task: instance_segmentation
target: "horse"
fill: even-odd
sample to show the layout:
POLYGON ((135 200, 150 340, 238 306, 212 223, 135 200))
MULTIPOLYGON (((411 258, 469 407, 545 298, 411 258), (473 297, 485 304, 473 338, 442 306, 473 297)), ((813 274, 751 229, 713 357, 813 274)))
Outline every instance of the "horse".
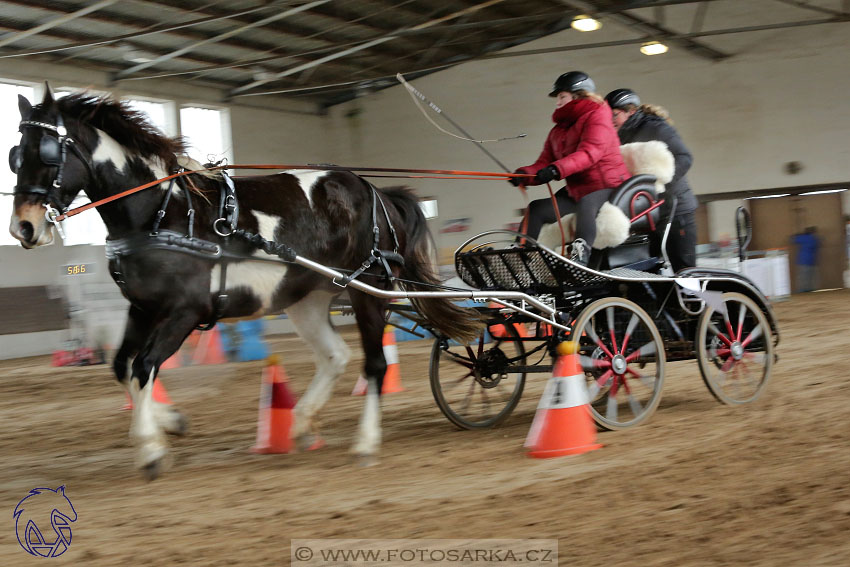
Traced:
MULTIPOLYGON (((168 465, 168 447, 164 433, 185 434, 187 420, 177 409, 152 400, 152 390, 159 368, 195 329, 224 319, 255 318, 285 311, 299 335, 314 351, 315 375, 295 407, 292 437, 300 449, 315 443, 315 416, 328 400, 334 385, 350 358, 349 348, 330 322, 329 307, 347 283, 336 282, 294 263, 281 249, 348 273, 380 289, 428 290, 439 281, 433 269, 433 240, 413 190, 401 186, 378 189, 351 171, 320 169, 231 178, 224 171, 203 167, 187 157, 184 140, 163 135, 145 117, 118 100, 81 93, 55 100, 48 85, 42 102, 33 106, 24 96, 19 97, 21 143, 10 151, 10 166, 17 175, 10 231, 26 250, 52 243, 55 219, 81 191, 93 202, 166 177, 182 169, 199 171, 96 207, 107 229, 108 270, 130 304, 124 336, 113 362, 114 375, 133 401, 130 436, 134 443, 136 465, 147 479, 155 479, 168 465)), ((347 287, 365 358, 363 373, 367 381, 367 393, 351 452, 367 465, 377 461, 381 440, 380 392, 386 367, 382 344, 388 300, 347 287)), ((481 324, 473 310, 461 308, 443 298, 416 299, 414 305, 439 333, 465 343, 479 334, 481 324)))

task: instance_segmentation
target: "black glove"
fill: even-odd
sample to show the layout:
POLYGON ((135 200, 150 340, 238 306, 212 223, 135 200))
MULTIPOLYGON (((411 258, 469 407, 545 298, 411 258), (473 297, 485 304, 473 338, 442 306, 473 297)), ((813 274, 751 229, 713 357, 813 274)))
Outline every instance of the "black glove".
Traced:
MULTIPOLYGON (((528 183, 528 177, 512 177, 508 178, 508 182, 512 185, 516 187, 520 186, 521 184, 524 185, 528 183)), ((526 174, 526 172, 521 169, 514 170, 514 174, 526 174)))
POLYGON ((556 166, 551 165, 542 169, 537 172, 535 177, 535 181, 539 184, 549 183, 551 181, 560 179, 560 173, 556 166))

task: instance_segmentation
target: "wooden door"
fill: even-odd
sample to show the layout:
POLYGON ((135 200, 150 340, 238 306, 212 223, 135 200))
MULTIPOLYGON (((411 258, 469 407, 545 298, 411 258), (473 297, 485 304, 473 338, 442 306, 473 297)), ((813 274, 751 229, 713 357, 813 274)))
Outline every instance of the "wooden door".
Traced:
POLYGON ((747 201, 752 216, 753 230, 753 239, 749 250, 764 250, 774 248, 789 248, 792 290, 797 291, 796 280, 796 261, 797 251, 791 240, 792 236, 803 231, 806 227, 814 226, 821 243, 818 256, 818 276, 820 288, 836 288, 843 287, 843 271, 846 264, 844 226, 840 193, 831 193, 816 195, 804 195, 764 199, 751 199, 747 201))

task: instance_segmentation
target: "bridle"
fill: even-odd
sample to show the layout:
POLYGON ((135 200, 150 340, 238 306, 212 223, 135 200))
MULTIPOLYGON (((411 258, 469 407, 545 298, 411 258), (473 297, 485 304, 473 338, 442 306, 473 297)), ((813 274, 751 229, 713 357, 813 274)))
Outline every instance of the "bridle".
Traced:
MULTIPOLYGON (((67 157, 68 147, 87 168, 91 181, 95 179, 93 166, 90 159, 83 155, 78 146, 77 142, 68 134, 60 113, 55 125, 45 122, 30 120, 21 120, 19 124, 19 131, 23 133, 23 128, 38 128, 54 132, 57 136, 42 135, 39 145, 39 157, 43 165, 57 168, 56 174, 50 186, 46 187, 39 185, 15 185, 13 194, 34 195, 44 198, 45 216, 47 220, 57 226, 57 218, 69 209, 70 203, 64 204, 61 198, 61 189, 67 157)), ((9 165, 12 172, 17 174, 23 163, 22 147, 16 144, 9 152, 9 165)))

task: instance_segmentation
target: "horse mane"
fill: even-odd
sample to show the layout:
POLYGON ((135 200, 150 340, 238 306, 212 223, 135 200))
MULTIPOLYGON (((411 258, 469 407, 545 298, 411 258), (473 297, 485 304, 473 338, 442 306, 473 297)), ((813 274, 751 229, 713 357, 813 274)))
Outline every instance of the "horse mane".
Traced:
POLYGON ((178 155, 187 153, 187 143, 180 137, 171 138, 165 135, 149 122, 145 114, 130 108, 128 104, 108 96, 96 96, 85 93, 69 95, 54 102, 62 113, 73 117, 106 133, 124 147, 146 158, 154 157, 160 159, 169 171, 177 165, 178 155))

